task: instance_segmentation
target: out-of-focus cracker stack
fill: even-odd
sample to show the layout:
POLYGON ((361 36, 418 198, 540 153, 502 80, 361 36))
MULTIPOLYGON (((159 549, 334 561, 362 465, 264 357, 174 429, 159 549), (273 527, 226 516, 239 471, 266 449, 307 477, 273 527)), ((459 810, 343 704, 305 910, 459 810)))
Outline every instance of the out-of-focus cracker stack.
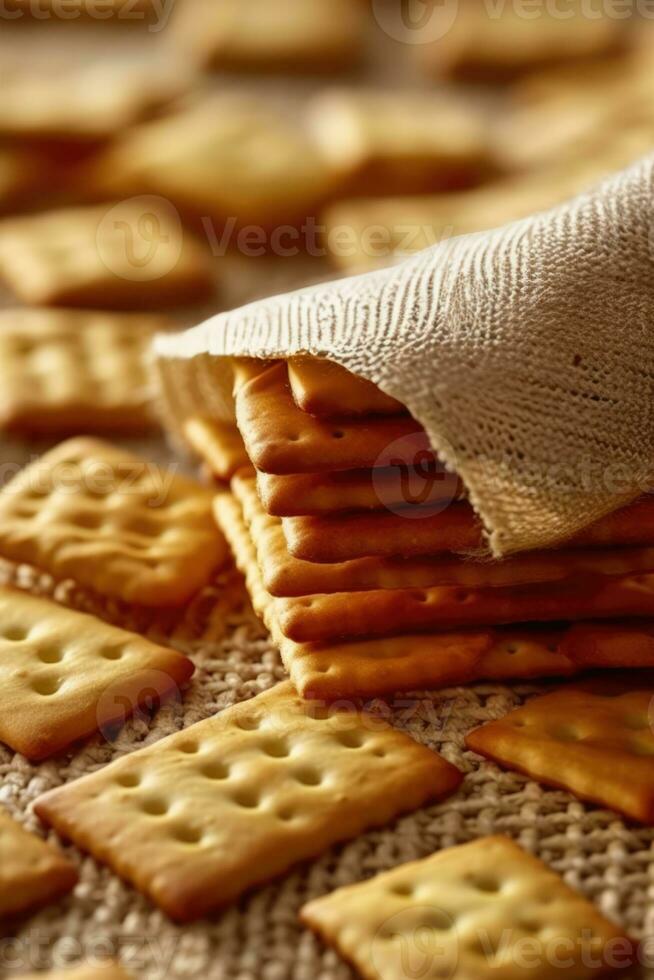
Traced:
POLYGON ((247 581, 255 605, 270 629, 292 678, 306 697, 344 697, 487 678, 567 675, 593 666, 620 667, 636 658, 644 667, 654 663, 654 646, 650 641, 654 603, 654 505, 647 497, 606 517, 559 550, 522 555, 499 562, 482 559, 483 532, 456 476, 445 471, 429 447, 423 430, 395 400, 335 365, 306 358, 275 362, 234 361, 236 418, 251 465, 232 477, 232 495, 216 500, 216 512, 247 581), (621 620, 621 640, 592 659, 602 620, 621 620))

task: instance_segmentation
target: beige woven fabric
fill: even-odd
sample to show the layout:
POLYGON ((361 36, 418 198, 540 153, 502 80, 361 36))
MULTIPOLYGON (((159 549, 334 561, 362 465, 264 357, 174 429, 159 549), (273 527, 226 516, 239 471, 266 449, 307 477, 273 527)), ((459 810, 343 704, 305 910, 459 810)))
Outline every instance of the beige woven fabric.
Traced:
MULTIPOLYGON (((465 733, 485 720, 501 716, 537 687, 506 688, 498 685, 481 685, 428 695, 401 696, 390 707, 391 720, 418 740, 437 749, 467 773, 462 789, 444 804, 420 810, 389 827, 362 836, 271 884, 211 921, 178 928, 126 884, 72 846, 65 849, 79 866, 81 881, 71 898, 21 922, 12 935, 0 938, 0 976, 8 976, 103 955, 116 955, 138 980, 354 980, 351 971, 297 923, 297 912, 305 900, 445 847, 497 832, 504 832, 541 857, 613 919, 623 924, 638 938, 654 934, 654 830, 629 826, 612 813, 584 806, 565 793, 550 790, 480 760, 462 747, 465 733)), ((176 622, 142 621, 139 625, 157 640, 168 632, 176 646, 189 652, 198 667, 192 686, 183 699, 163 708, 152 720, 142 716, 127 725, 114 743, 95 737, 70 755, 34 766, 0 746, 0 802, 31 829, 40 829, 28 806, 40 793, 105 765, 111 760, 213 714, 234 701, 250 697, 282 678, 279 656, 247 607, 241 587, 222 592, 220 614, 214 605, 218 591, 212 589, 176 622)), ((136 627, 121 606, 104 607, 74 588, 61 586, 55 591, 59 600, 136 627)), ((49 594, 53 588, 50 580, 2 567, 2 577, 49 594)), ((654 947, 643 980, 654 979, 654 947)))
POLYGON ((230 410, 222 355, 237 353, 264 356, 304 352, 329 356, 405 403, 425 428, 435 449, 461 476, 488 531, 491 550, 497 556, 556 543, 648 489, 654 475, 654 429, 651 410, 654 388, 654 159, 650 157, 567 204, 497 230, 446 241, 394 267, 268 299, 213 318, 183 335, 159 337, 156 348, 167 417, 172 426, 199 408, 226 415, 230 410))

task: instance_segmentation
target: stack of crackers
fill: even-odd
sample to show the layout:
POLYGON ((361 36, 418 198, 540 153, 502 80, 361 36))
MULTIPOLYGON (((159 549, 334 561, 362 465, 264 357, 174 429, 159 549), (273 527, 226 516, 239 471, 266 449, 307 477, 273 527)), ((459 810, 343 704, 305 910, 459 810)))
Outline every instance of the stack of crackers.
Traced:
MULTIPOLYGON (((431 449, 423 429, 396 400, 335 364, 309 356, 271 362, 243 359, 234 361, 234 389, 237 421, 244 447, 232 441, 231 493, 216 497, 216 516, 245 575, 252 601, 273 635, 294 685, 304 697, 334 700, 479 680, 569 676, 587 668, 654 665, 654 502, 646 497, 604 518, 558 549, 521 555, 497 562, 481 556, 485 535, 456 475, 447 472, 431 449)), ((210 423, 206 420, 199 440, 196 419, 186 431, 210 467, 218 455, 207 451, 210 423)), ((224 446, 220 475, 225 476, 228 445, 222 429, 214 429, 214 443, 224 446)))

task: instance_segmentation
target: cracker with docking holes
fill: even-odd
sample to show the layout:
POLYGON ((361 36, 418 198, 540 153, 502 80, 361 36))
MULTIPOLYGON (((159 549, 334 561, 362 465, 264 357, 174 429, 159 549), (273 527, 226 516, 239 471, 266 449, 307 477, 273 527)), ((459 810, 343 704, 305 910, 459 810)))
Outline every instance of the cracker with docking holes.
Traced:
POLYGON ((131 980, 130 975, 115 961, 108 960, 103 962, 81 963, 71 968, 27 975, 22 975, 22 980, 131 980))
MULTIPOLYGON (((444 21, 436 39, 417 46, 416 55, 430 74, 468 80, 505 80, 525 72, 573 61, 580 65, 624 48, 627 42, 629 28, 624 18, 616 18, 607 13, 599 0, 589 6, 580 3, 572 4, 563 19, 555 11, 541 10, 540 16, 524 18, 522 10, 514 6, 503 8, 500 14, 476 3, 458 4, 455 11, 447 7, 432 13, 444 21)), ((426 31, 433 30, 433 24, 426 24, 426 31)))
POLYGON ((366 13, 362 4, 348 0, 251 0, 245 5, 238 0, 223 0, 217 5, 211 0, 190 0, 179 8, 171 26, 174 39, 204 65, 218 70, 291 71, 330 72, 349 67, 358 61, 363 53, 366 13))
POLYGON ((132 124, 182 91, 183 87, 182 75, 161 74, 105 65, 93 65, 86 68, 66 69, 35 74, 33 69, 0 70, 0 81, 4 97, 0 106, 0 137, 83 142, 93 142, 107 138, 132 124))
POLYGON ((170 327, 169 321, 163 317, 66 310, 11 309, 0 311, 0 428, 37 435, 89 432, 143 432, 156 428, 157 424, 152 405, 154 394, 148 364, 149 348, 155 332, 170 327))
POLYGON ((293 474, 282 475, 257 472, 257 488, 264 508, 269 514, 280 517, 328 514, 350 510, 393 510, 411 506, 416 497, 424 505, 459 499, 465 494, 460 480, 435 461, 426 468, 407 465, 404 470, 396 466, 317 473, 293 474))
POLYGON ((231 488, 240 504, 257 553, 257 560, 265 588, 274 596, 289 597, 328 593, 441 586, 458 586, 470 588, 508 587, 543 582, 556 582, 578 576, 623 576, 654 572, 654 548, 640 548, 557 550, 526 553, 500 561, 475 560, 446 555, 418 556, 411 558, 369 557, 333 564, 308 562, 295 558, 289 553, 280 520, 265 513, 257 492, 258 481, 249 471, 241 470, 232 477, 231 488))
MULTIPOLYGON (((384 557, 434 555, 446 552, 474 552, 484 547, 482 528, 471 506, 465 502, 454 502, 445 509, 436 512, 428 507, 423 508, 424 516, 420 516, 420 510, 415 509, 409 518, 401 512, 340 513, 282 518, 282 524, 289 551, 293 556, 310 562, 337 563, 368 556, 384 557)), ((649 547, 654 544, 654 499, 645 497, 604 517, 565 543, 565 548, 649 547)))
POLYGON ((184 435, 190 446, 201 458, 214 476, 221 480, 227 481, 241 468, 249 464, 242 438, 235 426, 215 419, 198 416, 193 416, 184 423, 184 435))
POLYGON ((0 919, 29 911, 55 901, 73 889, 79 878, 73 864, 55 849, 33 834, 27 831, 9 816, 4 809, 0 808, 0 919))
POLYGON ((537 697, 499 720, 485 725, 469 734, 465 740, 468 747, 508 768, 517 770, 540 782, 567 790, 578 797, 618 811, 635 820, 649 824, 654 823, 654 736, 652 708, 654 704, 654 672, 648 671, 643 674, 633 673, 610 679, 603 678, 573 684, 543 697, 537 697))
POLYGON ((480 109, 462 98, 415 91, 334 89, 321 92, 310 103, 309 118, 312 131, 325 156, 347 182, 347 193, 370 196, 388 194, 412 194, 465 188, 493 175, 494 168, 489 125, 480 109))
POLYGON ((400 402, 386 394, 371 382, 352 373, 340 365, 324 358, 305 356, 290 357, 287 362, 288 378, 293 397, 298 407, 314 416, 330 418, 375 415, 397 415, 406 414, 406 409, 400 402))
POLYGON ((298 642, 324 642, 345 638, 384 636, 427 630, 447 630, 530 622, 539 623, 643 617, 654 618, 654 574, 597 578, 591 577, 516 586, 467 588, 452 586, 436 586, 419 589, 387 589, 274 599, 275 615, 282 634, 298 642))
POLYGON ((139 605, 157 607, 182 605, 209 581, 213 572, 227 560, 227 546, 212 517, 212 493, 193 481, 107 443, 87 438, 77 438, 64 442, 20 471, 0 493, 0 556, 15 562, 24 562, 51 573, 57 579, 70 578, 95 592, 139 605))
POLYGON ((39 817, 129 880, 175 920, 195 920, 237 899, 244 892, 286 871, 297 862, 315 857, 330 846, 453 792, 461 781, 461 773, 444 759, 370 715, 358 711, 317 709, 301 700, 288 681, 144 749, 121 758, 100 771, 44 795, 34 804, 39 817))
POLYGON ((563 972, 577 980, 587 980, 636 963, 636 947, 629 937, 543 863, 508 838, 497 835, 450 848, 310 901, 301 908, 300 919, 355 967, 366 980, 402 980, 411 975, 467 980, 551 980, 563 972))
POLYGON ((627 666, 654 667, 654 625, 652 621, 635 621, 616 626, 610 643, 605 642, 603 624, 581 623, 565 629, 535 625, 406 635, 320 644, 295 642, 283 636, 279 628, 271 595, 265 589, 257 563, 255 551, 238 500, 224 492, 215 501, 216 516, 228 540, 238 566, 245 578, 254 609, 269 629, 294 686, 303 697, 331 701, 341 698, 372 697, 408 690, 437 688, 483 680, 527 680, 545 677, 565 677, 593 667, 620 668, 627 666))
POLYGON ((110 205, 68 208, 3 220, 0 224, 0 276, 11 290, 27 305, 77 306, 101 309, 141 309, 179 306, 206 298, 213 293, 213 275, 208 251, 183 229, 174 208, 160 198, 148 195, 110 205))
POLYGON ((381 418, 369 417, 331 422, 313 417, 298 407, 292 398, 286 363, 278 363, 235 390, 237 423, 253 466, 265 472, 282 474, 331 471, 388 465, 394 455, 394 444, 408 437, 418 442, 425 455, 433 459, 422 427, 409 416, 381 418))
POLYGON ((190 678, 194 669, 191 661, 180 653, 157 645, 137 635, 110 625, 94 617, 61 607, 50 601, 8 589, 0 589, 0 681, 3 711, 0 715, 0 740, 31 760, 40 760, 56 753, 97 730, 106 733, 142 706, 151 708, 178 691, 190 678))
POLYGON ((251 256, 261 255, 267 247, 296 248, 298 238, 286 234, 315 214, 337 184, 337 178, 299 122, 280 113, 273 104, 264 105, 259 98, 226 92, 202 99, 171 115, 131 129, 96 161, 89 179, 104 196, 152 193, 162 195, 195 221, 209 218, 248 231, 234 244, 251 256))

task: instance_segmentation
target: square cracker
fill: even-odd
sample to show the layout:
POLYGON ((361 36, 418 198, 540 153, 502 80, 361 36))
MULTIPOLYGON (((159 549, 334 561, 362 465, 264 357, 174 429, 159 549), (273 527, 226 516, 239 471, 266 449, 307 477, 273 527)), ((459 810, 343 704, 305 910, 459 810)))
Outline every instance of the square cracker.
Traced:
POLYGON ((180 689, 191 677, 194 667, 187 657, 88 615, 66 609, 46 600, 7 589, 0 589, 0 684, 2 691, 2 711, 0 715, 0 739, 31 760, 40 760, 60 751, 79 739, 99 730, 104 733, 144 705, 151 707, 180 689))
POLYGON ((117 962, 108 960, 103 962, 89 963, 81 963, 71 968, 27 975, 22 975, 22 980, 130 980, 130 976, 117 962))
POLYGON ((213 293, 213 275, 208 252, 182 228, 176 211, 160 198, 147 195, 112 205, 68 208, 3 220, 0 224, 0 276, 19 298, 28 305, 77 306, 101 309, 133 309, 173 307, 204 299, 213 293))
POLYGON ((12 309, 0 311, 0 427, 14 431, 43 435, 86 432, 138 432, 152 430, 157 424, 152 405, 154 394, 148 364, 148 353, 154 333, 171 325, 164 317, 75 311, 12 309))
POLYGON ((282 873, 300 861, 314 857, 332 845, 453 792, 463 777, 453 765, 376 718, 355 710, 317 710, 303 702, 287 682, 115 762, 100 771, 38 798, 34 808, 40 817, 129 880, 173 918, 184 921, 199 918, 235 900, 241 893, 282 873))
POLYGON ((339 364, 324 358, 305 356, 288 358, 287 364, 289 385, 296 404, 304 411, 319 417, 333 418, 366 415, 397 415, 406 414, 406 409, 400 402, 380 390, 376 385, 364 378, 353 374, 339 364))
POLYGON ((468 187, 491 175, 494 171, 488 122, 480 110, 464 98, 416 91, 387 90, 333 89, 318 94, 312 101, 309 109, 312 132, 328 160, 347 180, 347 192, 354 194, 409 194, 468 187))
POLYGON ((654 574, 630 576, 580 577, 575 579, 513 586, 465 588, 454 586, 436 586, 413 589, 407 588, 311 595, 273 600, 276 619, 283 634, 298 642, 327 642, 342 638, 385 636, 432 629, 460 629, 518 623, 611 619, 615 618, 654 617, 654 574))
POLYGON ((588 549, 533 552, 498 561, 478 561, 445 555, 408 558, 370 557, 333 564, 308 562, 293 557, 288 550, 280 521, 264 511, 257 492, 259 481, 250 472, 240 471, 232 478, 231 487, 241 506, 257 555, 257 560, 265 588, 275 597, 289 597, 386 589, 419 588, 438 585, 480 588, 518 586, 533 583, 562 581, 577 576, 621 576, 654 572, 654 548, 588 549))
POLYGON ((0 919, 23 913, 55 901, 73 889, 79 879, 74 865, 55 849, 33 834, 28 832, 8 815, 4 809, 0 809, 0 919))
POLYGON ((271 596, 264 587, 257 563, 255 551, 238 502, 228 493, 222 493, 215 501, 216 515, 233 551, 238 567, 244 576, 254 609, 269 629, 295 687, 303 697, 330 701, 342 698, 371 697, 409 690, 434 689, 481 680, 510 680, 568 676, 593 667, 654 666, 654 630, 652 620, 614 625, 607 637, 603 634, 608 627, 595 623, 576 624, 571 628, 513 627, 406 635, 320 644, 295 642, 282 635, 271 596))
POLYGON ((407 437, 418 440, 431 459, 436 458, 428 451, 424 429, 409 416, 381 418, 368 417, 331 422, 313 417, 297 406, 291 393, 286 363, 281 362, 274 365, 235 390, 237 423, 253 466, 264 472, 282 474, 330 471, 389 465, 389 453, 393 453, 393 445, 407 437))
POLYGON ((609 679, 602 678, 568 686, 546 696, 534 698, 521 708, 470 733, 466 740, 467 746, 476 752, 549 785, 565 789, 582 798, 618 811, 633 819, 650 824, 654 822, 654 731, 652 723, 652 707, 654 703, 654 674, 648 670, 642 677, 637 673, 609 679))
MULTIPOLYGON (((484 547, 482 528, 471 506, 466 502, 455 502, 443 509, 415 508, 409 513, 401 512, 338 513, 283 518, 283 528, 289 551, 293 556, 307 561, 334 563, 370 556, 405 556, 434 555, 445 552, 463 552, 476 551, 484 547)), ((643 497, 632 504, 605 516, 565 543, 566 548, 648 547, 654 544, 654 498, 643 497)))
POLYGON ((92 143, 108 138, 137 121, 149 111, 159 107, 181 92, 183 85, 183 74, 170 73, 166 76, 150 71, 127 69, 123 66, 97 65, 91 67, 35 73, 32 67, 27 71, 21 67, 13 71, 5 69, 0 72, 3 96, 0 106, 0 138, 31 139, 92 143))
POLYGON ((364 5, 352 0, 250 0, 246 5, 239 0, 221 0, 220 5, 211 0, 189 0, 178 11, 172 25, 175 40, 203 64, 221 70, 333 71, 350 66, 362 55, 366 20, 364 5))
MULTIPOLYGON (((193 220, 210 218, 221 224, 250 230, 235 242, 243 252, 260 256, 269 241, 262 231, 270 232, 270 244, 274 246, 276 229, 299 225, 314 214, 333 190, 337 179, 300 124, 252 97, 226 92, 196 101, 176 113, 132 129, 99 158, 89 179, 104 196, 153 193, 163 195, 193 220)), ((287 247, 282 233, 281 248, 287 247)))
POLYGON ((216 419, 198 416, 193 416, 184 422, 184 435, 191 448, 198 454, 208 467, 212 475, 223 481, 228 480, 241 468, 249 464, 243 441, 236 427, 216 419))
POLYGON ((505 836, 491 836, 436 853, 424 859, 402 865, 363 882, 340 888, 303 906, 300 918, 369 980, 403 980, 410 975, 455 980, 550 980, 560 974, 582 980, 635 964, 635 944, 616 926, 603 917, 591 903, 567 886, 557 874, 505 836))
POLYGON ((71 578, 95 592, 145 606, 181 606, 209 581, 213 572, 227 560, 227 546, 212 517, 212 493, 193 481, 102 441, 79 437, 60 444, 18 473, 0 493, 0 555, 15 562, 25 562, 47 571, 58 579, 71 578))
MULTIPOLYGON (((541 8, 539 16, 526 18, 518 6, 507 6, 499 16, 480 4, 468 3, 458 5, 453 19, 451 10, 446 7, 434 15, 443 19, 443 28, 435 41, 418 45, 417 55, 431 74, 469 80, 507 79, 524 72, 573 61, 582 66, 584 61, 603 57, 625 46, 628 36, 628 27, 625 20, 608 15, 598 0, 595 11, 590 13, 583 3, 573 4, 562 19, 557 12, 541 8)), ((433 30, 433 25, 427 24, 426 31, 433 30)))
MULTIPOLYGON (((323 473, 277 474, 257 473, 257 487, 264 508, 269 514, 280 517, 329 514, 353 510, 378 510, 403 508, 407 506, 407 490, 398 467, 380 467, 373 469, 358 469, 323 473)), ((427 481, 424 473, 414 472, 422 503, 429 505, 445 500, 459 499, 464 493, 462 482, 438 464, 434 464, 427 481)))

